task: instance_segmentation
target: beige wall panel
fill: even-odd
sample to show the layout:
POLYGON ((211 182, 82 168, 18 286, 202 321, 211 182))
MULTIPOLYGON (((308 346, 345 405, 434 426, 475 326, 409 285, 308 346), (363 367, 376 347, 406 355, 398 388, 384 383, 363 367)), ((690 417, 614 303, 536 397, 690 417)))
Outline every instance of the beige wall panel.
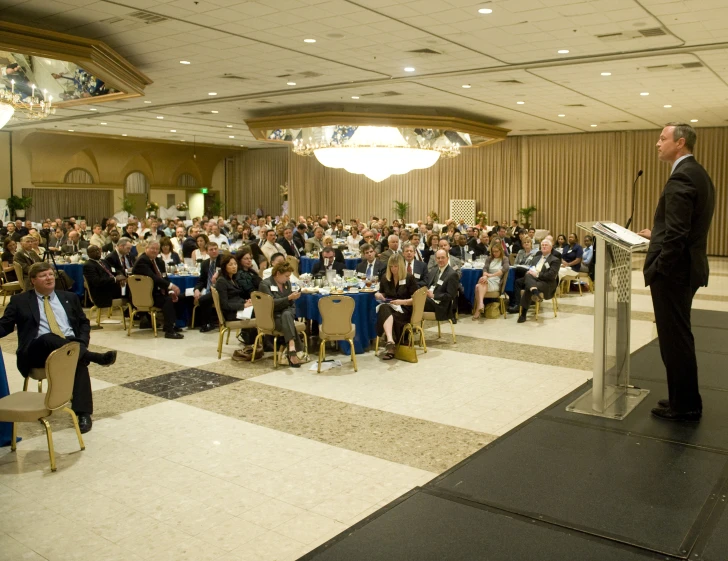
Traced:
POLYGON ((11 194, 11 156, 10 143, 11 133, 7 132, 0 132, 0 199, 7 199, 11 194))
POLYGON ((233 177, 228 177, 228 196, 232 199, 228 202, 227 211, 243 214, 253 214, 260 204, 266 214, 276 215, 280 214, 283 198, 280 194, 280 186, 286 182, 288 175, 288 150, 284 148, 273 148, 271 149, 249 150, 236 153, 233 157, 232 173, 233 177))

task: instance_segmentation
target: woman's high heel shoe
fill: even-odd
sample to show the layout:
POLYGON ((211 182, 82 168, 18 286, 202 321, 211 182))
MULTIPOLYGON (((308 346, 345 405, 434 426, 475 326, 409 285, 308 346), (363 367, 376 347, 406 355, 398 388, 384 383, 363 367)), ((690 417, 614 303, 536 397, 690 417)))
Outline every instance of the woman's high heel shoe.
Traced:
POLYGON ((472 321, 475 321, 479 319, 482 311, 482 307, 474 312, 472 317, 472 321))
POLYGON ((287 357, 288 361, 290 367, 295 368, 300 368, 301 366, 301 362, 294 363, 291 359, 293 357, 297 357, 296 351, 290 351, 290 349, 287 353, 287 357))

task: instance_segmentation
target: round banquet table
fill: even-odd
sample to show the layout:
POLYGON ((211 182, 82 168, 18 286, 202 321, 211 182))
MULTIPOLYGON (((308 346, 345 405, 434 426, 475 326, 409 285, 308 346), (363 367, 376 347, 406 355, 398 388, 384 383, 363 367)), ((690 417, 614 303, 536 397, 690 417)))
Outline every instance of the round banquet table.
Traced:
MULTIPOLYGON (((370 341, 376 338, 376 309, 377 303, 372 292, 365 293, 361 292, 352 294, 334 295, 335 296, 347 296, 354 299, 355 307, 352 318, 352 322, 356 327, 354 342, 355 350, 357 354, 363 353, 370 346, 370 341)), ((318 302, 324 295, 319 293, 309 294, 304 293, 296 302, 296 317, 303 318, 321 323, 322 319, 318 307, 318 302)), ((350 345, 344 341, 340 341, 340 347, 345 354, 350 355, 350 345)), ((317 355, 317 349, 308 349, 311 355, 317 355)))
MULTIPOLYGON (((300 262, 300 274, 311 273, 315 262, 319 261, 319 258, 301 257, 300 262)), ((345 258, 345 269, 355 270, 357 265, 361 262, 361 258, 345 258)))
POLYGON ((199 275, 168 275, 167 279, 180 289, 180 304, 178 308, 180 315, 177 319, 177 327, 183 327, 185 326, 194 327, 190 325, 193 305, 194 301, 193 297, 185 297, 185 291, 189 288, 193 288, 199 279, 199 275))
MULTIPOLYGON (((465 297, 471 305, 474 305, 475 299, 475 288, 478 281, 482 275, 482 268, 476 269, 462 269, 461 283, 463 287, 465 297)), ((509 273, 506 284, 505 293, 512 294, 514 290, 515 274, 515 267, 509 268, 509 273)))
MULTIPOLYGON (((12 433, 12 423, 0 422, 0 447, 11 445, 12 433)), ((0 398, 9 395, 9 387, 2 354, 0 352, 0 398)))
POLYGON ((83 271, 83 264, 79 263, 60 263, 58 259, 56 265, 59 271, 64 271, 74 282, 72 290, 83 301, 85 293, 83 271))

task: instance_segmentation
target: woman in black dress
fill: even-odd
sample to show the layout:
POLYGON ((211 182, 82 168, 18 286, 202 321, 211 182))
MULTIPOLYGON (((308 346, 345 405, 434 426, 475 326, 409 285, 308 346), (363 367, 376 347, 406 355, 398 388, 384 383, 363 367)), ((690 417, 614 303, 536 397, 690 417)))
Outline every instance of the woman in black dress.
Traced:
POLYGON ((235 280, 238 270, 238 266, 233 255, 225 254, 220 263, 220 273, 215 284, 219 297, 221 311, 226 321, 235 321, 237 312, 253 305, 249 298, 244 300, 241 295, 241 291, 235 280))
POLYGON ((375 293, 375 299, 383 303, 378 309, 376 330, 378 338, 385 334, 387 339, 385 350, 382 356, 383 360, 391 360, 394 356, 395 348, 404 327, 410 320, 412 313, 412 296, 418 287, 413 275, 408 275, 402 254, 396 253, 389 258, 385 274, 381 276, 379 292, 375 293), (384 304, 387 300, 392 305, 400 305, 403 312, 398 312, 392 306, 384 304))
MULTIPOLYGON (((235 282, 239 290, 241 299, 244 301, 250 300, 252 292, 258 290, 261 280, 261 278, 256 268, 249 246, 242 246, 235 255, 237 266, 237 272, 234 276, 235 282)), ((257 334, 257 330, 253 328, 249 329, 243 329, 238 337, 241 342, 248 345, 252 344, 257 334)), ((263 352, 262 347, 259 352, 263 352)))
POLYGON ((9 282, 18 280, 17 279, 13 264, 14 255, 17 248, 17 243, 10 238, 7 238, 3 245, 3 251, 1 259, 2 261, 2 267, 6 280, 9 282))

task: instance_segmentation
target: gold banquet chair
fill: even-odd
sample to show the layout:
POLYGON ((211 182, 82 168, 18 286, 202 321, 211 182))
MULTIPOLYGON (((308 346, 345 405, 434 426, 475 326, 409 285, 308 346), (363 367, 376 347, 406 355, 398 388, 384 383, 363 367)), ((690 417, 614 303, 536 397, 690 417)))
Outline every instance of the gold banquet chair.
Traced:
MULTIPOLYGON (((251 364, 255 360, 257 348, 259 343, 265 335, 273 336, 274 339, 273 352, 274 368, 278 366, 278 348, 277 343, 278 337, 282 337, 283 333, 275 329, 274 306, 274 300, 272 296, 255 290, 251 295, 256 321, 256 326, 258 333, 253 344, 253 353, 251 357, 251 364)), ((305 333, 306 329, 306 324, 297 320, 295 323, 296 333, 304 333, 304 343, 306 355, 308 353, 308 341, 305 333)))
POLYGON ((319 330, 320 345, 318 363, 318 372, 321 373, 321 364, 325 357, 325 342, 330 341, 347 341, 351 348, 351 359, 354 366, 354 371, 358 372, 355 349, 353 340, 356 333, 356 326, 351 322, 355 307, 355 300, 348 296, 327 296, 319 299, 318 306, 322 320, 319 330))
MULTIPOLYGON (((423 328, 424 316, 424 308, 427 297, 427 287, 422 287, 412 294, 412 315, 409 323, 404 326, 398 345, 403 339, 405 333, 409 333, 411 343, 413 343, 415 333, 418 333, 420 338, 420 344, 423 348, 425 353, 427 352, 423 328)), ((378 352, 379 340, 378 336, 375 345, 375 354, 378 352)))
POLYGON ((133 304, 131 302, 128 304, 129 314, 129 325, 127 335, 131 336, 135 313, 147 311, 150 315, 154 336, 157 337, 157 332, 156 313, 161 310, 154 306, 153 296, 154 280, 150 277, 139 275, 130 275, 128 278, 128 286, 133 304))
POLYGON ((14 262, 13 267, 15 271, 18 282, 23 292, 28 289, 29 281, 30 280, 26 279, 23 273, 22 266, 18 263, 14 262))
MULTIPOLYGON (((436 312, 423 312, 423 320, 432 321, 436 321, 438 328, 438 340, 441 336, 441 322, 436 319, 436 312)), ((456 337, 454 329, 454 324, 451 318, 447 320, 451 327, 451 331, 453 342, 453 344, 456 344, 456 337)), ((457 306, 457 299, 451 305, 455 307, 457 306)), ((501 299, 501 306, 502 304, 503 301, 501 299)))
MULTIPOLYGON (((108 318, 111 318, 115 308, 119 308, 122 317, 124 329, 126 330, 126 319, 124 315, 124 311, 128 306, 128 301, 124 298, 112 299, 112 305, 108 309, 108 318)), ((97 326, 100 326, 101 320, 101 308, 96 305, 90 292, 86 278, 84 276, 84 286, 86 293, 92 304, 92 307, 89 313, 93 313, 96 309, 96 322, 97 326)))
POLYGON ((48 381, 48 393, 16 392, 0 399, 0 422, 8 422, 13 423, 12 433, 11 450, 16 452, 16 423, 21 422, 32 422, 39 421, 44 427, 46 431, 50 461, 51 471, 56 471, 56 466, 52 432, 48 419, 55 413, 61 411, 68 413, 72 418, 81 450, 85 449, 76 414, 69 406, 73 390, 76 368, 80 352, 80 343, 73 342, 65 345, 51 353, 46 361, 45 370, 45 376, 48 381))
POLYGON ((3 301, 2 306, 6 305, 7 296, 11 296, 16 293, 23 291, 23 287, 19 281, 7 281, 7 278, 4 272, 0 276, 0 292, 3 296, 3 301))
POLYGON ((503 315, 503 319, 507 319, 507 309, 506 302, 508 297, 505 293, 508 275, 501 276, 500 290, 496 291, 485 292, 484 298, 498 299, 499 307, 500 314, 503 315))
POLYGON ((218 317, 219 325, 219 334, 217 351, 219 360, 221 357, 224 337, 227 332, 227 339, 226 344, 229 344, 230 333, 232 329, 237 330, 252 328, 255 328, 257 323, 255 319, 247 320, 237 320, 229 321, 225 320, 224 316, 221 310, 218 291, 213 287, 211 290, 214 306, 218 317))
POLYGON ((286 257, 286 262, 290 264, 293 268, 293 272, 298 278, 299 274, 299 259, 294 256, 288 255, 286 257))
MULTIPOLYGON (((545 299, 545 301, 551 300, 552 302, 554 317, 557 317, 558 307, 558 287, 552 298, 549 299, 545 299)), ((538 319, 540 308, 541 301, 535 302, 534 307, 535 315, 535 319, 538 319)), ((530 297, 530 293, 528 296, 525 290, 521 290, 521 300, 525 297, 530 297)), ((543 298, 543 293, 541 292, 538 294, 543 298)), ((522 308, 523 307, 519 307, 519 315, 522 308)))

